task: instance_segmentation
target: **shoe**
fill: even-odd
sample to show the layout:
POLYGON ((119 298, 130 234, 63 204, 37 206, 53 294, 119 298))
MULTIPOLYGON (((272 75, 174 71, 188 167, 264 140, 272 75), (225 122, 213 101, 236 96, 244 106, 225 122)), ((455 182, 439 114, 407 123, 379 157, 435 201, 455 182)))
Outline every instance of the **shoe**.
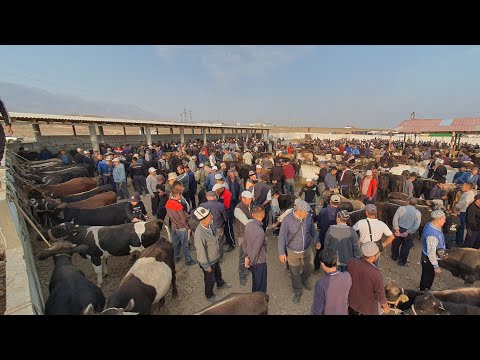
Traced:
POLYGON ((315 274, 319 273, 320 271, 320 269, 314 269, 313 272, 315 274))
POLYGON ((199 262, 197 261, 192 259, 192 260, 186 263, 187 266, 191 266, 196 264, 199 262))
POLYGON ((299 303, 300 299, 300 295, 294 295, 292 301, 294 301, 292 302, 296 304, 299 303))
POLYGON ((221 300, 221 298, 220 298, 215 295, 214 295, 211 297, 206 299, 211 302, 216 302, 221 300))
POLYGON ((247 280, 245 279, 240 279, 240 285, 245 286, 246 286, 247 280))
POLYGON ((233 287, 229 284, 225 282, 220 286, 217 285, 217 289, 225 289, 233 287))
POLYGON ((230 252, 234 250, 236 248, 233 246, 229 245, 228 247, 224 248, 224 252, 230 252))
POLYGON ((397 261, 398 259, 399 258, 395 258, 392 256, 389 257, 394 261, 397 261))
POLYGON ((304 284, 303 282, 303 287, 307 290, 312 290, 312 287, 310 283, 309 282, 305 282, 304 284))
POLYGON ((408 267, 408 264, 404 263, 397 262, 399 263, 396 263, 400 266, 404 267, 408 267))
POLYGON ((179 263, 181 260, 181 258, 177 258, 179 259, 175 259, 175 263, 179 263))
POLYGON ((456 248, 460 248, 463 246, 460 244, 455 243, 451 246, 456 248))

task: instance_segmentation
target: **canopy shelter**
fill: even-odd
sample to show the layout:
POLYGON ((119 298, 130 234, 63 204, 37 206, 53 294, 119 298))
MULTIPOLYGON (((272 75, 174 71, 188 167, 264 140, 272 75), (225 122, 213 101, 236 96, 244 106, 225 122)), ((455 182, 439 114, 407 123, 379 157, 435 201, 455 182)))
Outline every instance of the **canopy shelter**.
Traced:
POLYGON ((404 134, 404 141, 407 134, 426 134, 424 133, 433 134, 451 134, 450 158, 452 154, 459 147, 462 134, 480 134, 480 118, 459 118, 437 119, 417 119, 413 116, 411 119, 403 121, 399 126, 393 129, 395 131, 401 134, 404 134))

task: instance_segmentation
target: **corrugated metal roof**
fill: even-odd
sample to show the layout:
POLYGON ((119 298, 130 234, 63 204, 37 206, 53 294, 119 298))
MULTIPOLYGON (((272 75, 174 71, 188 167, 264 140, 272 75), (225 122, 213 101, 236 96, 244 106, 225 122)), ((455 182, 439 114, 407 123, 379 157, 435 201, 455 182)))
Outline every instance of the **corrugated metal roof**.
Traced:
POLYGON ((450 133, 454 132, 459 133, 480 132, 480 118, 455 118, 453 119, 411 119, 403 121, 395 130, 401 133, 443 133, 450 133))
POLYGON ((40 122, 68 123, 77 124, 96 124, 100 125, 105 124, 133 125, 142 126, 146 125, 156 127, 164 127, 213 128, 244 129, 267 130, 263 127, 247 126, 219 125, 218 124, 212 125, 201 123, 186 123, 176 122, 129 119, 109 118, 89 116, 78 116, 60 115, 46 114, 20 113, 10 112, 9 114, 13 121, 26 121, 31 122, 32 120, 40 122))

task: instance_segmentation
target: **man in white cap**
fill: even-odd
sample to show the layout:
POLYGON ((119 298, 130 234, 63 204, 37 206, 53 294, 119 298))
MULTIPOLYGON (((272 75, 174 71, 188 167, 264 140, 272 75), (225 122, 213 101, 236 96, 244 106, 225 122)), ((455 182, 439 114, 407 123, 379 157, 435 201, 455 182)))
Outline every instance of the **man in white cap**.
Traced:
POLYGON ((246 224, 253 220, 252 213, 252 208, 253 194, 249 191, 246 190, 241 193, 241 200, 239 204, 235 207, 234 211, 234 215, 236 220, 233 225, 239 250, 239 276, 241 286, 246 286, 246 282, 247 272, 245 266, 245 256, 242 243, 243 244, 245 229, 246 224))
POLYGON ((304 200, 311 206, 312 212, 314 212, 316 207, 316 196, 321 197, 321 194, 317 186, 313 184, 313 180, 311 178, 307 178, 306 181, 306 185, 302 187, 298 195, 300 199, 305 192, 305 196, 304 200))
POLYGON ((434 210, 431 214, 432 218, 431 222, 427 223, 424 228, 422 234, 422 254, 421 259, 422 271, 420 283, 420 291, 430 290, 436 274, 440 274, 441 270, 437 262, 440 261, 444 258, 446 245, 442 228, 446 220, 446 214, 441 210, 434 210))
POLYGON ((246 166, 251 166, 253 162, 253 156, 250 151, 249 149, 246 149, 244 154, 243 157, 243 161, 246 166))
POLYGON ((318 273, 320 270, 320 254, 324 247, 324 243, 326 234, 330 226, 336 224, 336 220, 339 209, 340 202, 341 200, 339 195, 335 194, 330 196, 329 205, 326 207, 321 209, 317 219, 319 230, 319 240, 321 247, 316 250, 314 261, 314 273, 318 273))
POLYGON ((299 200, 293 211, 283 219, 278 238, 278 249, 280 262, 286 263, 288 254, 288 263, 290 268, 293 291, 293 302, 298 303, 303 292, 302 287, 308 290, 312 289, 309 279, 312 273, 313 267, 313 254, 310 246, 313 240, 316 244, 316 248, 320 249, 320 244, 314 224, 313 220, 310 214, 310 205, 303 200, 299 200))
POLYGON ((374 264, 380 258, 380 251, 375 242, 371 241, 362 246, 361 251, 363 255, 361 259, 351 258, 347 266, 347 270, 350 274, 352 279, 352 285, 350 289, 348 301, 349 303, 349 315, 379 315, 382 307, 384 313, 389 313, 390 309, 386 298, 384 286, 383 276, 379 269, 374 264))
POLYGON ((205 182, 205 187, 206 191, 212 191, 213 186, 217 183, 216 182, 215 175, 220 174, 218 171, 218 167, 216 166, 212 166, 212 171, 208 175, 205 182))
POLYGON ((219 258, 220 262, 223 258, 225 241, 225 235, 224 231, 225 223, 227 220, 227 213, 222 203, 219 202, 217 195, 215 191, 210 191, 206 193, 206 197, 207 201, 199 204, 199 206, 204 208, 210 210, 213 217, 213 225, 216 230, 216 235, 218 239, 219 243, 219 258))
POLYGON ((195 172, 195 178, 198 184, 198 186, 200 189, 204 189, 205 187, 205 183, 207 176, 204 163, 200 163, 198 168, 195 172))
POLYGON ((156 215, 157 211, 157 207, 159 199, 159 194, 157 188, 158 183, 157 178, 157 174, 156 176, 157 171, 154 167, 150 167, 148 170, 149 174, 147 178, 146 179, 146 185, 148 193, 150 197, 151 201, 152 214, 156 215))
POLYGON ((193 155, 190 159, 189 163, 188 164, 191 171, 195 173, 197 170, 196 159, 197 159, 195 155, 193 155))
POLYGON ((253 206, 252 213, 253 221, 249 221, 245 226, 244 241, 242 246, 245 254, 245 267, 248 267, 252 274, 252 293, 258 291, 266 293, 267 291, 267 259, 266 250, 267 246, 265 234, 263 227, 263 219, 265 216, 265 211, 262 205, 253 206))
POLYGON ((360 194, 363 199, 364 204, 375 204, 376 200, 377 189, 378 187, 377 182, 375 178, 373 178, 373 172, 370 170, 368 170, 365 175, 365 176, 362 180, 360 186, 360 194))
POLYGON ((442 180, 446 180, 447 172, 448 172, 447 169, 444 164, 444 160, 442 159, 438 159, 434 168, 433 179, 433 180, 438 181, 442 180))
POLYGON ((175 181, 176 181, 178 177, 176 173, 174 172, 172 172, 168 174, 167 183, 165 187, 167 193, 170 194, 170 193, 173 189, 173 185, 175 181))
POLYGON ((409 197, 407 206, 400 206, 395 213, 392 223, 395 237, 391 247, 392 257, 391 255, 392 260, 397 261, 399 266, 408 266, 407 261, 410 249, 413 244, 413 236, 418 229, 421 223, 421 214, 415 207, 417 204, 417 199, 413 197, 409 197))
POLYGON ((80 164, 84 163, 83 162, 84 155, 83 153, 83 149, 81 148, 76 148, 77 151, 73 157, 74 162, 80 164))
POLYGON ((248 177, 245 183, 245 189, 251 192, 253 192, 254 185, 257 183, 257 177, 256 173, 252 170, 250 170, 248 174, 248 177))
POLYGON ((195 231, 194 240, 198 261, 204 275, 205 293, 207 300, 214 302, 220 300, 213 292, 214 285, 217 284, 217 289, 222 289, 231 288, 231 285, 227 284, 222 278, 222 273, 219 261, 219 244, 215 228, 212 226, 213 220, 210 210, 206 209, 202 207, 198 207, 193 213, 200 222, 195 231))

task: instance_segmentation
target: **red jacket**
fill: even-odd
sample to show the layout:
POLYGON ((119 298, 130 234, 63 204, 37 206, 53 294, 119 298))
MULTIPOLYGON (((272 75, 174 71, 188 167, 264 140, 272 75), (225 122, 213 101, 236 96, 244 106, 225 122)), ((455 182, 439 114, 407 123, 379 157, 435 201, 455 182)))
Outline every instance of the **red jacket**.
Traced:
POLYGON ((230 209, 232 193, 227 189, 225 189, 223 193, 220 197, 223 201, 224 208, 225 208, 227 212, 230 209))
POLYGON ((283 166, 283 168, 285 179, 294 179, 295 177, 295 170, 292 164, 288 164, 288 165, 283 166))
MULTIPOLYGON (((377 191, 377 183, 374 177, 373 179, 373 176, 368 187, 366 196, 369 197, 374 197, 377 191)), ((364 177, 361 182, 360 187, 360 192, 362 191, 365 178, 366 177, 364 177)))

